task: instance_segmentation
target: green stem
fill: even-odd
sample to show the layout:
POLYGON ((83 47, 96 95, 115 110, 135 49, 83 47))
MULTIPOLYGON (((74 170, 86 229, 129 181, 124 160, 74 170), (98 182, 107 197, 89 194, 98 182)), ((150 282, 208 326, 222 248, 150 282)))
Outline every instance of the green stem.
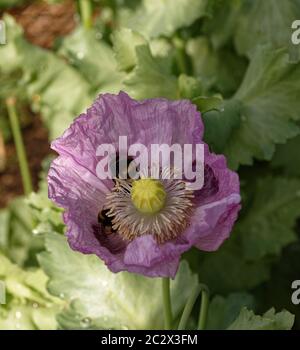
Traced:
POLYGON ((185 330, 186 328, 187 323, 197 299, 201 292, 201 302, 199 320, 198 325, 198 329, 201 330, 205 329, 206 322, 208 310, 209 298, 209 292, 207 286, 203 284, 197 284, 199 285, 195 286, 186 304, 184 309, 179 323, 178 330, 185 330))
POLYGON ((5 170, 6 164, 6 154, 5 147, 4 138, 2 134, 2 132, 0 129, 0 173, 5 170))
POLYGON ((209 303, 209 291, 206 285, 201 285, 202 287, 201 303, 200 310, 198 325, 198 330, 204 330, 206 326, 206 322, 208 313, 209 303))
POLYGON ((11 97, 6 100, 6 104, 9 117, 15 145, 21 173, 24 191, 25 195, 27 195, 31 193, 33 189, 31 176, 26 155, 25 149, 21 132, 20 125, 17 113, 16 106, 16 102, 15 98, 11 97))
POLYGON ((79 0, 79 6, 81 17, 82 22, 84 26, 86 29, 90 29, 92 26, 92 5, 90 0, 79 0))
POLYGON ((162 290, 163 298, 164 312, 165 328, 166 330, 170 330, 172 327, 173 318, 172 311, 171 301, 170 290, 170 279, 168 278, 162 278, 162 290))
POLYGON ((199 285, 195 286, 186 304, 184 309, 179 323, 178 330, 184 330, 186 327, 187 322, 189 318, 195 303, 201 291, 201 286, 198 284, 199 285))

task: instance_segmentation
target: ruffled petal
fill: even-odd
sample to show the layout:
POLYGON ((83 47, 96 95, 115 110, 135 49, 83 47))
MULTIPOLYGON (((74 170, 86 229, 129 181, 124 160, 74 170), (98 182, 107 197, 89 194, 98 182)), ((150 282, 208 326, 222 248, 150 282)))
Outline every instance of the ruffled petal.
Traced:
POLYGON ((97 216, 105 200, 108 189, 92 174, 84 168, 80 166, 71 158, 60 156, 52 162, 48 175, 48 192, 49 198, 53 200, 57 205, 65 209, 64 220, 68 228, 67 235, 70 241, 76 241, 78 245, 82 245, 82 250, 90 252, 99 244, 93 234, 92 225, 97 223, 97 216))
POLYGON ((67 226, 67 235, 70 246, 74 249, 86 254, 95 254, 104 261, 112 272, 127 271, 152 277, 175 277, 181 255, 193 246, 206 251, 216 250, 229 235, 240 208, 239 181, 237 174, 227 168, 225 157, 210 153, 207 145, 205 145, 205 180, 204 187, 195 193, 195 211, 190 221, 189 227, 176 239, 158 245, 151 234, 139 237, 130 242, 124 240, 116 232, 108 236, 96 219, 105 202, 106 193, 111 190, 114 183, 110 180, 101 181, 96 175, 96 168, 99 160, 96 155, 97 146, 107 143, 118 146, 119 136, 127 136, 129 144, 140 143, 148 147, 152 144, 202 144, 203 126, 200 114, 188 100, 172 101, 164 99, 153 99, 137 102, 121 91, 120 95, 102 94, 85 114, 80 115, 63 135, 52 143, 52 148, 61 155, 52 163, 48 176, 49 196, 56 204, 65 209, 64 220, 67 226))
POLYGON ((65 132, 61 137, 52 142, 51 148, 60 154, 72 158, 79 164, 87 169, 92 173, 96 175, 96 168, 99 160, 96 155, 96 151, 99 146, 103 144, 113 144, 118 151, 118 146, 119 136, 127 136, 128 144, 141 143, 147 147, 153 144, 160 144, 164 143, 169 144, 179 143, 180 144, 191 143, 195 140, 201 140, 203 133, 203 124, 200 115, 195 106, 187 100, 171 101, 164 99, 152 99, 141 101, 136 101, 132 99, 124 92, 120 92, 119 95, 106 94, 100 95, 86 113, 79 116, 65 132))

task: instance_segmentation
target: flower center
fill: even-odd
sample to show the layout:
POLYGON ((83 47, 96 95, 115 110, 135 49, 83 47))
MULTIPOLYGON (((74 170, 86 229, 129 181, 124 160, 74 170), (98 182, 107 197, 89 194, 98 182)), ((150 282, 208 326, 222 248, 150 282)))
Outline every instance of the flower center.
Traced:
POLYGON ((138 180, 132 181, 117 179, 114 187, 111 192, 107 194, 105 207, 106 211, 106 215, 110 220, 113 232, 117 233, 125 240, 132 240, 140 236, 151 234, 159 244, 178 237, 188 226, 193 212, 193 200, 194 196, 193 191, 187 189, 184 182, 180 180, 170 179, 166 179, 162 178, 158 180, 157 179, 143 178, 138 180))
POLYGON ((131 198, 134 205, 141 213, 147 214, 151 214, 158 213, 164 207, 166 200, 167 195, 163 185, 160 181, 153 179, 148 178, 144 179, 140 179, 133 182, 131 192, 131 198))

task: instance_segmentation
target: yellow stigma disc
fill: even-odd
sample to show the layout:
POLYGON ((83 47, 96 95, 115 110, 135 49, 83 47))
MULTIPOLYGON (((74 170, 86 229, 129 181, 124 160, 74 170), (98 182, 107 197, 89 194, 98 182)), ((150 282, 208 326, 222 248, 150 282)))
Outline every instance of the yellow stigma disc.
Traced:
POLYGON ((153 179, 140 179, 133 182, 131 193, 131 198, 134 205, 140 212, 147 214, 153 214, 158 212, 164 207, 166 198, 166 193, 164 188, 161 182, 157 180, 153 179))

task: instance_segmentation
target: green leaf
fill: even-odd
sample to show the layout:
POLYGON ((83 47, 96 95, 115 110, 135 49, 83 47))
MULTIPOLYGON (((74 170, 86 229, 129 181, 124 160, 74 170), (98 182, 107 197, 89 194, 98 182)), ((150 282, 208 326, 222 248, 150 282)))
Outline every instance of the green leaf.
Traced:
POLYGON ((212 44, 215 49, 219 49, 225 46, 231 39, 235 31, 240 12, 242 2, 239 0, 218 0, 215 5, 213 16, 207 17, 204 21, 203 30, 207 35, 212 43, 212 44))
POLYGON ((38 306, 40 305, 33 301, 31 305, 14 305, 14 304, 4 309, 0 310, 0 330, 57 330, 57 324, 55 316, 58 311, 58 309, 54 307, 44 307, 38 306))
POLYGON ((294 323, 294 317, 292 314, 285 310, 275 314, 275 309, 271 309, 262 316, 255 315, 252 310, 251 312, 245 308, 243 308, 240 313, 237 319, 229 326, 228 330, 290 330, 294 323))
MULTIPOLYGON (((208 285, 213 292, 222 294, 251 289, 255 287, 269 279, 272 263, 279 258, 283 248, 296 240, 296 236, 293 229, 300 214, 300 181, 296 179, 277 177, 273 178, 266 176, 253 180, 250 173, 251 180, 246 181, 245 177, 240 178, 244 183, 245 193, 243 193, 243 209, 229 240, 216 252, 210 253, 202 253, 198 262, 195 266, 200 266, 197 270, 202 281, 208 285)), ((257 175, 255 168, 253 174, 257 175)))
POLYGON ((0 70, 11 72, 21 69, 23 73, 23 77, 20 80, 23 85, 35 111, 40 112, 50 131, 50 139, 59 136, 73 120, 78 115, 90 104, 94 96, 90 91, 91 87, 85 78, 76 70, 66 63, 64 59, 58 57, 53 53, 30 44, 24 39, 22 31, 11 16, 5 14, 4 19, 7 25, 8 45, 3 45, 0 49, 0 70))
POLYGON ((282 145, 277 146, 275 154, 272 160, 271 165, 273 169, 278 169, 282 170, 284 174, 291 176, 300 176, 300 151, 299 153, 300 145, 300 136, 299 136, 287 141, 287 143, 282 145))
POLYGON ((292 46, 291 41, 291 26, 294 20, 300 18, 300 0, 294 0, 283 1, 265 0, 264 1, 258 0, 247 0, 242 2, 243 6, 238 16, 238 23, 236 26, 235 43, 238 50, 241 54, 246 54, 250 56, 254 53, 258 45, 263 44, 269 44, 274 48, 278 48, 292 46))
POLYGON ((242 84, 233 99, 241 102, 240 110, 241 120, 239 127, 235 129, 222 152, 228 157, 230 167, 236 169, 240 164, 251 165, 254 157, 261 160, 270 160, 274 154, 275 148, 275 144, 287 142, 286 140, 299 134, 299 128, 292 120, 299 120, 300 116, 300 101, 298 97, 300 90, 298 82, 300 77, 300 64, 293 64, 289 62, 289 57, 286 50, 280 50, 272 51, 265 47, 258 51, 252 60, 250 64, 242 84))
POLYGON ((258 260, 268 255, 280 255, 282 248, 295 241, 296 237, 295 233, 293 229, 296 221, 300 216, 300 181, 297 179, 275 177, 267 177, 258 180, 255 188, 254 195, 251 199, 251 203, 236 227, 237 234, 241 240, 242 247, 244 254, 246 260, 258 260))
POLYGON ((175 58, 175 52, 174 54, 175 49, 171 42, 166 38, 155 38, 157 39, 152 39, 149 43, 152 55, 155 57, 159 57, 164 58, 167 60, 170 56, 175 58))
POLYGON ((32 229, 33 231, 33 218, 24 198, 17 198, 10 203, 9 207, 0 211, 0 251, 4 252, 11 260, 21 266, 36 265, 37 263, 35 254, 42 249, 43 245, 42 237, 33 236, 32 229))
POLYGON ((254 299, 252 295, 245 293, 233 293, 225 298, 221 296, 215 296, 210 303, 208 316, 207 323, 207 330, 225 330, 239 315, 240 311, 243 307, 252 308, 254 305, 254 299))
POLYGON ((38 101, 36 111, 40 111, 45 122, 49 129, 51 139, 59 136, 70 124, 76 116, 83 112, 87 105, 91 104, 92 98, 89 92, 90 88, 87 82, 72 68, 53 54, 42 51, 36 51, 31 48, 27 52, 20 46, 20 54, 24 54, 24 69, 28 79, 27 84, 27 93, 38 101), (43 65, 39 64, 43 61, 43 65))
POLYGON ((265 285, 259 286, 255 292, 261 309, 265 310, 275 305, 279 309, 286 309, 296 315, 295 322, 295 329, 300 329, 300 310, 299 305, 294 305, 291 301, 291 294, 293 291, 291 285, 293 281, 299 280, 300 270, 299 258, 300 254, 300 240, 299 240, 285 248, 282 255, 273 267, 270 281, 265 285))
POLYGON ((63 233, 65 229, 62 219, 62 214, 63 210, 55 206, 54 203, 49 200, 46 186, 35 193, 35 192, 30 195, 26 201, 27 205, 31 208, 31 213, 35 220, 36 225, 33 230, 34 235, 38 235, 48 233, 56 229, 56 232, 63 233))
POLYGON ((123 23, 123 26, 128 27, 144 35, 148 38, 152 38, 160 36, 170 36, 179 28, 191 25, 195 20, 206 15, 207 13, 208 0, 143 0, 141 5, 136 12, 123 23))
POLYGON ((158 58, 154 58, 151 53, 150 49, 147 45, 136 46, 137 63, 132 72, 128 75, 124 81, 125 90, 134 98, 139 99, 162 97, 174 99, 178 96, 177 78, 170 73, 170 68, 166 61, 158 58))
POLYGON ((45 158, 42 163, 42 170, 39 176, 41 180, 39 183, 39 188, 38 192, 34 192, 29 195, 26 199, 26 204, 30 209, 31 215, 34 220, 34 227, 32 232, 36 236, 41 236, 45 234, 53 231, 53 230, 62 234, 65 230, 65 226, 63 222, 62 217, 63 210, 55 205, 48 197, 48 184, 45 180, 47 176, 51 163, 55 156, 52 155, 45 158))
POLYGON ((47 277, 41 269, 32 270, 28 271, 23 270, 18 266, 12 263, 10 260, 0 253, 0 259, 1 263, 0 268, 0 273, 1 279, 5 284, 7 293, 21 300, 35 300, 38 302, 42 302, 49 297, 49 301, 51 299, 50 295, 46 292, 46 285, 47 277))
POLYGON ((117 93, 120 91, 123 77, 122 73, 118 72, 117 67, 117 63, 112 48, 103 41, 97 40, 95 30, 86 30, 82 27, 78 27, 75 31, 63 40, 59 50, 59 54, 64 56, 75 69, 81 73, 95 91, 95 95, 102 92, 109 93, 117 93))
POLYGON ((58 298, 54 298, 47 292, 46 287, 47 277, 41 269, 26 271, 21 269, 16 265, 12 264, 6 257, 0 254, 0 279, 5 285, 7 304, 1 306, 0 311, 0 329, 12 330, 17 329, 29 330, 36 329, 47 329, 51 330, 57 328, 57 323, 54 316, 60 311, 63 304, 58 298))
POLYGON ((203 96, 198 96, 192 100, 193 103, 197 105, 198 108, 203 114, 214 110, 222 111, 223 107, 223 99, 219 96, 213 96, 209 97, 203 96))
POLYGON ((237 56, 231 49, 225 48, 219 50, 215 50, 207 37, 203 36, 189 39, 186 46, 187 46, 186 51, 191 60, 194 72, 194 74, 200 78, 204 88, 204 94, 208 95, 220 93, 227 98, 231 97, 235 92, 239 86, 242 80, 247 67, 247 61, 245 58, 237 56))
POLYGON ((114 32, 112 38, 115 54, 118 65, 119 70, 124 71, 129 71, 135 66, 137 62, 136 51, 136 46, 142 45, 147 43, 143 36, 137 32, 131 30, 127 28, 123 28, 118 31, 114 32))
POLYGON ((178 86, 180 98, 193 99, 194 99, 194 103, 197 104, 197 101, 200 101, 201 97, 197 98, 202 94, 203 89, 202 84, 200 80, 190 76, 188 76, 185 74, 181 74, 178 79, 178 86))
POLYGON ((205 126, 205 130, 204 139, 215 152, 221 153, 224 148, 229 141, 235 129, 238 128, 241 122, 240 109, 241 105, 239 101, 226 101, 222 106, 220 111, 220 105, 222 101, 218 100, 215 101, 217 104, 215 110, 206 112, 207 106, 204 105, 204 111, 201 106, 204 102, 208 102, 210 107, 212 101, 212 107, 214 107, 214 99, 213 101, 207 100, 209 101, 201 101, 200 107, 197 101, 195 101, 199 108, 201 112, 203 111, 203 119, 205 126))
MULTIPOLYGON (((71 302, 70 308, 63 312, 58 318, 61 328, 75 328, 104 329, 118 328, 141 329, 161 328, 163 324, 161 288, 161 280, 123 272, 116 274, 110 272, 99 258, 93 255, 85 255, 71 250, 66 241, 65 237, 53 233, 46 236, 46 244, 47 252, 41 253, 39 260, 43 269, 50 278, 48 286, 50 293, 71 302)), ((197 278, 191 274, 186 263, 183 262, 175 280, 171 282, 171 289, 174 314, 177 315, 182 309, 192 288, 197 282, 197 278)))
POLYGON ((248 261, 244 258, 244 254, 240 244, 237 241, 238 236, 236 233, 232 233, 232 237, 216 252, 208 253, 202 253, 201 259, 199 259, 199 267, 197 271, 202 282, 208 285, 212 293, 224 294, 234 292, 238 292, 251 289, 268 280, 270 276, 270 272, 271 264, 269 260, 263 259, 255 261, 248 261))
MULTIPOLYGON (((164 97, 172 99, 179 98, 177 78, 172 73, 172 69, 173 57, 166 45, 165 41, 161 39, 153 41, 149 43, 139 34, 131 30, 123 28, 122 30, 115 32, 112 38, 115 52, 119 68, 128 72, 125 76, 123 82, 123 89, 134 98, 139 99, 143 99, 157 97, 164 97), (156 56, 152 53, 156 51, 156 56), (158 80, 161 83, 157 84, 158 80)), ((199 83, 192 85, 198 88, 199 83)), ((189 78, 194 81, 194 78, 189 78)))

